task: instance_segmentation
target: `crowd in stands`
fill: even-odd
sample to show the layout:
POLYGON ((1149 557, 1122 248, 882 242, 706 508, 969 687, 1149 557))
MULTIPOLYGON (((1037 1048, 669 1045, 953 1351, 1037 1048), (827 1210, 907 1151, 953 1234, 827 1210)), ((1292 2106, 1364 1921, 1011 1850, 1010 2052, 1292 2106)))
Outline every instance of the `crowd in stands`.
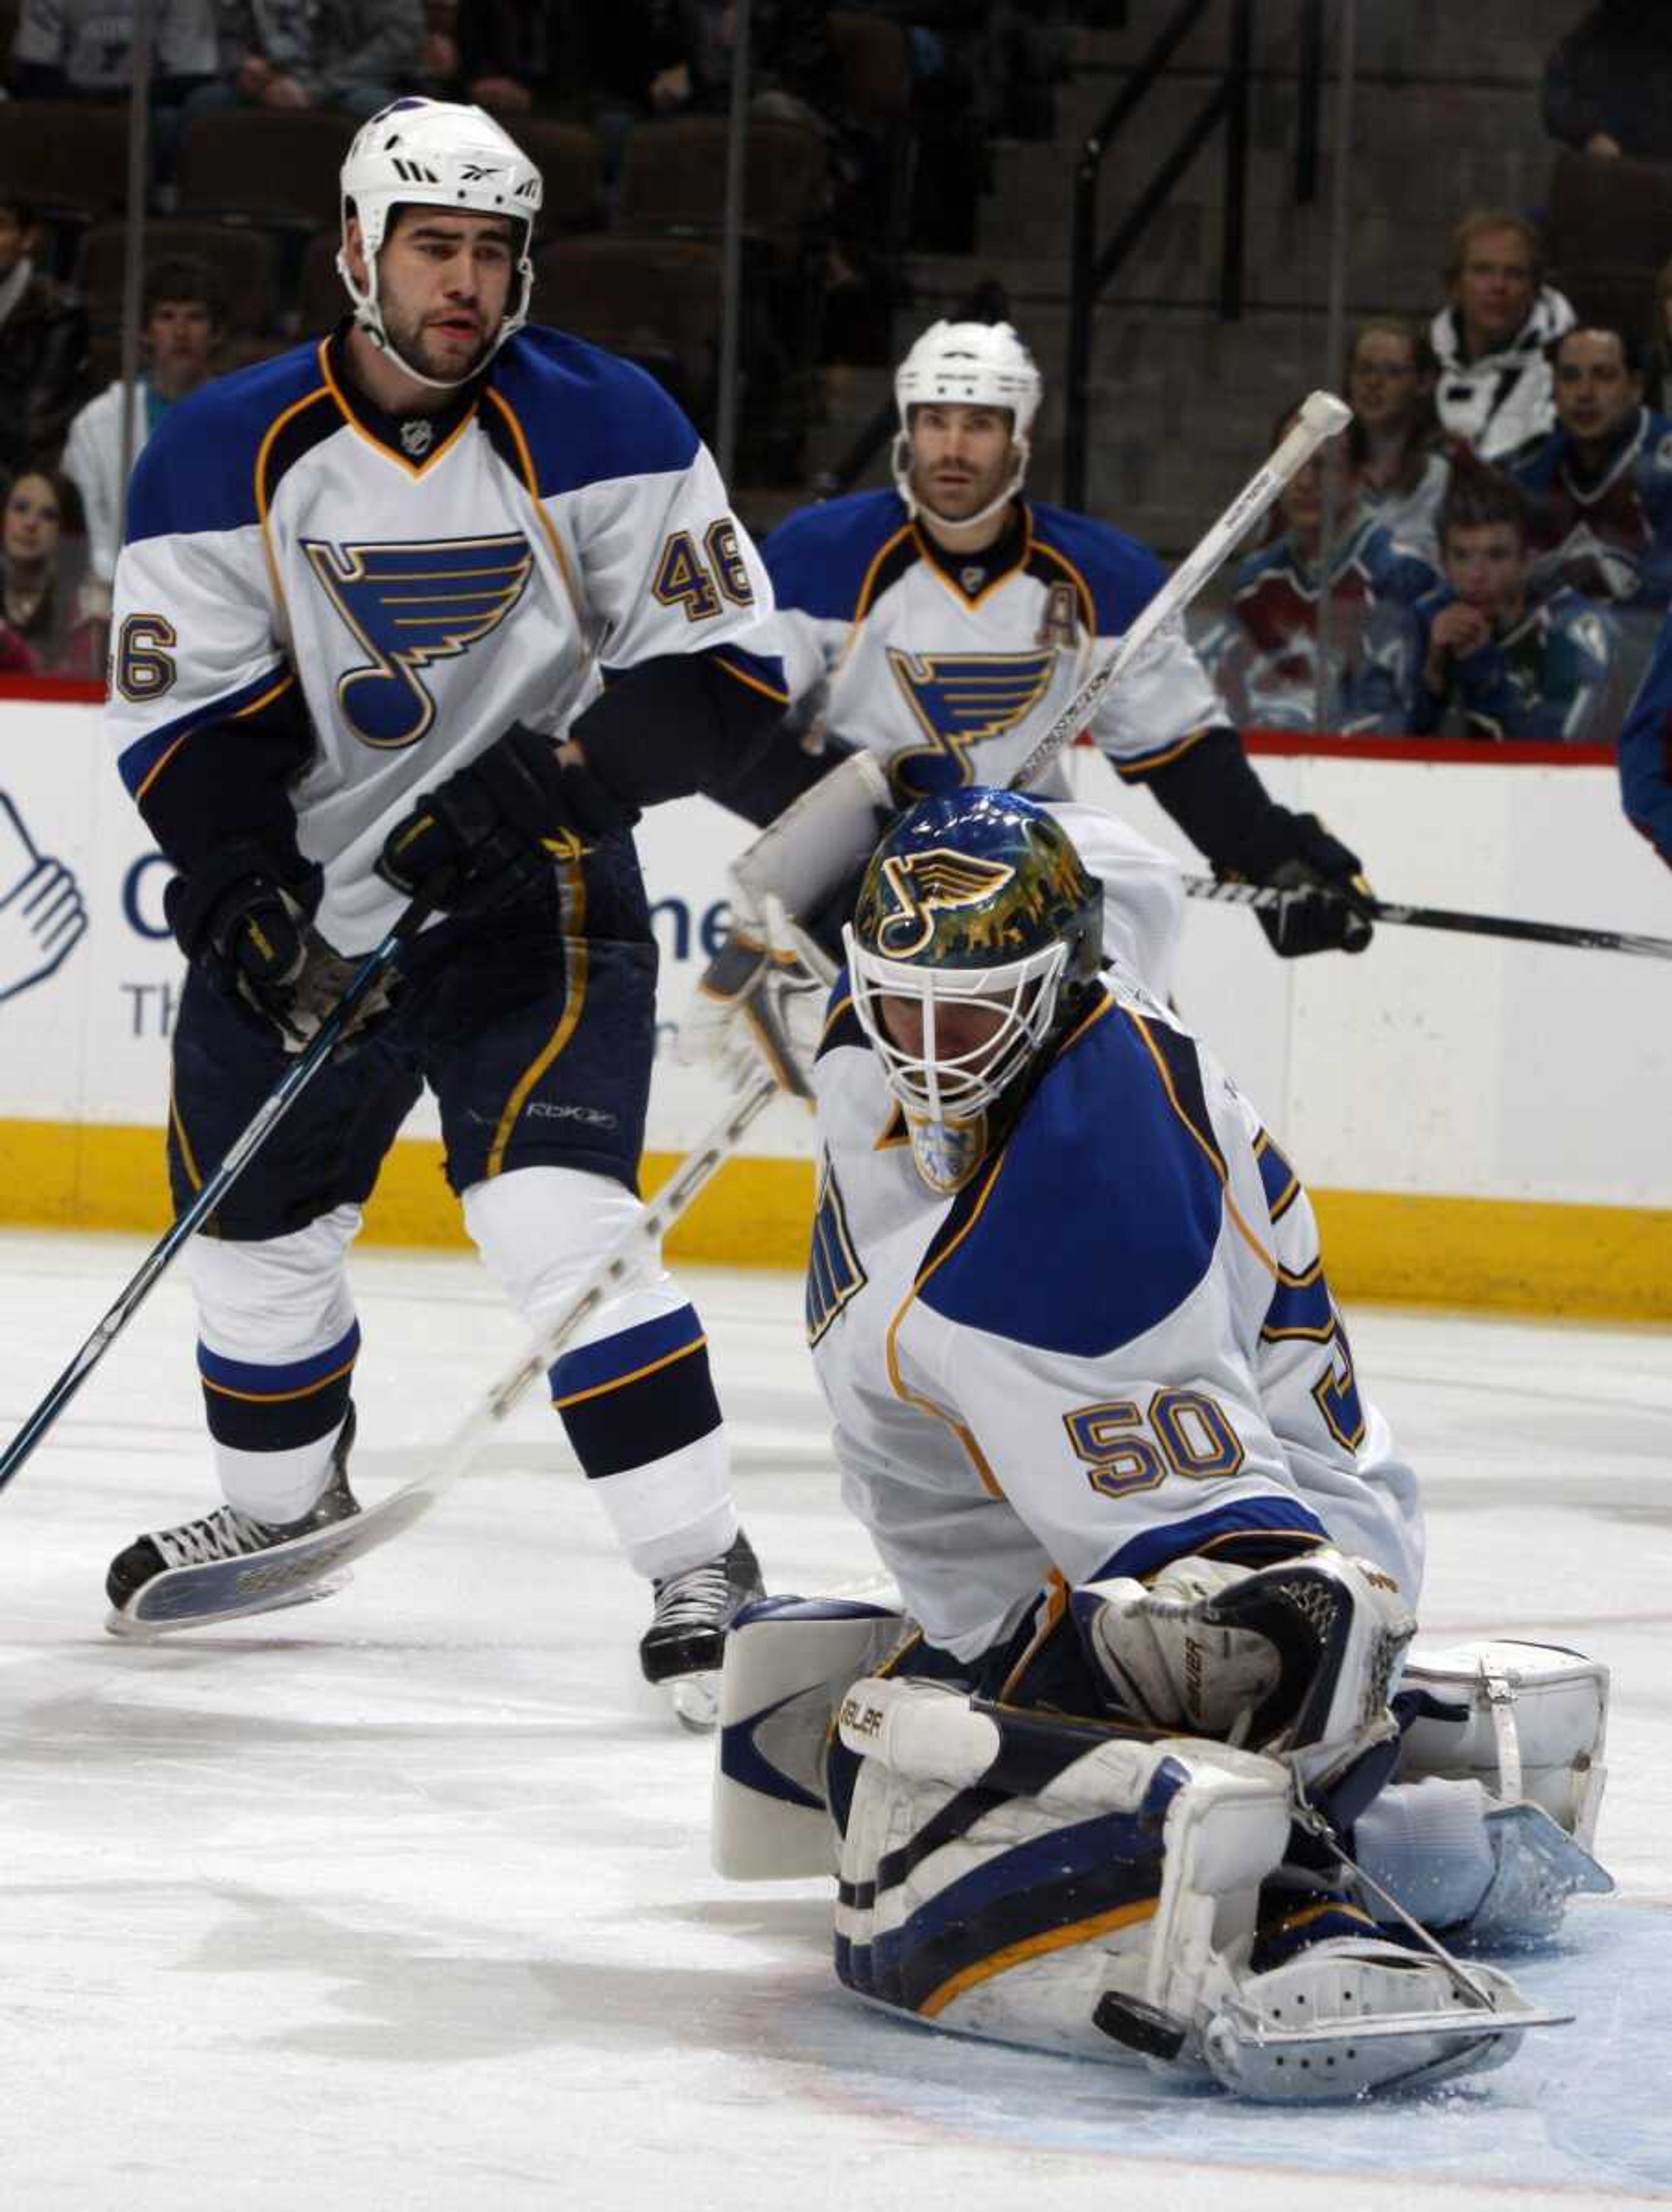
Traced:
MULTIPOLYGON (((727 0, 159 0, 155 13, 152 245, 143 297, 143 378, 124 401, 109 290, 96 281, 99 208, 36 207, 0 173, 0 659, 8 667, 95 673, 119 526, 122 454, 138 451, 163 411, 220 368, 277 349, 335 311, 334 167, 356 122, 411 88, 477 100, 526 137, 548 172, 549 257, 592 256, 563 296, 566 325, 645 359, 702 419, 717 359, 717 149, 730 95, 736 9, 727 0), (305 114, 337 134, 314 142, 321 186, 312 203, 287 173, 273 118, 305 114), (243 182, 202 184, 200 150, 231 115, 243 118, 243 182), (708 314, 696 344, 658 335, 688 258, 708 314), (651 174, 677 123, 694 131, 683 161, 651 174), (629 270, 630 313, 611 305, 612 256, 629 270), (233 246, 252 308, 228 305, 233 246), (646 283, 650 240, 666 257, 646 283)), ((1456 225, 1432 320, 1377 315, 1359 325, 1342 368, 1352 428, 1287 488, 1264 543, 1243 557, 1204 652, 1233 715, 1244 725, 1392 734, 1583 739, 1613 726, 1643 671, 1672 592, 1672 259, 1659 270, 1647 329, 1574 302, 1547 274, 1541 228, 1520 211, 1482 209, 1456 225)), ((992 134, 1049 137, 1067 8, 996 0, 875 0, 844 11, 791 0, 752 0, 750 37, 751 176, 759 231, 745 375, 757 374, 757 425, 788 394, 799 414, 768 459, 794 471, 810 371, 834 356, 887 361, 903 252, 966 247, 992 134), (817 152, 778 236, 789 142, 817 152)), ((1543 105, 1550 132, 1593 167, 1672 157, 1672 10, 1599 0, 1551 55, 1543 105)), ((125 102, 131 70, 119 0, 21 0, 4 81, 13 105, 125 102)))
MULTIPOLYGON (((1672 599, 1672 422, 1649 402, 1647 357, 1638 332, 1578 316, 1565 294, 1544 280, 1538 230, 1508 210, 1480 210, 1458 224, 1445 272, 1447 301, 1425 331, 1397 317, 1366 320, 1355 333, 1343 372, 1353 418, 1345 436, 1287 488, 1266 544, 1237 564, 1228 611, 1203 643, 1230 708, 1246 724, 1365 734, 1584 742, 1611 731, 1637 687, 1672 599)), ((1665 347, 1671 261, 1655 284, 1656 343, 1665 347)))

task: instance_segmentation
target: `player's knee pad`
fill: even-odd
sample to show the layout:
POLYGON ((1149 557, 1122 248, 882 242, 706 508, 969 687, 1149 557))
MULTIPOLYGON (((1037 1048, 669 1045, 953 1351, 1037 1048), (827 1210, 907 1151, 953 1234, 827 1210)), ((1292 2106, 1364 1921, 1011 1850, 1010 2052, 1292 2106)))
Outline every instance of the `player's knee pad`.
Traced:
POLYGON ((1416 1620, 1389 1577, 1371 1564, 1322 1548, 1256 1570, 1195 1557, 1172 1562, 1147 1585, 1126 1578, 1087 1585, 1072 1593, 1079 1630, 1122 1705, 1146 1726, 1182 1729, 1286 1758, 1311 1791, 1329 1789, 1368 1751, 1392 1739, 1395 1728, 1388 1702, 1416 1620))
POLYGON ((1442 1648, 1417 1644, 1408 1655, 1401 1685, 1419 1708, 1402 1737, 1399 1772, 1404 1781, 1431 1775, 1474 1778, 1500 1803, 1536 1805, 1589 1851, 1606 1778, 1605 1752, 1609 1678, 1606 1665, 1561 1647, 1496 1639, 1442 1648))
MULTIPOLYGON (((574 1169, 537 1164, 471 1184, 462 1199, 465 1225, 490 1273, 517 1310, 533 1323, 560 1307, 610 1249, 628 1235, 644 1208, 634 1194, 610 1177, 574 1169)), ((575 1335, 577 1344, 685 1302, 666 1272, 655 1247, 649 1244, 609 1304, 575 1335)))
POLYGON ((360 1221, 358 1207, 344 1206, 283 1237, 252 1243, 195 1237, 187 1245, 188 1264, 199 1309, 198 1362, 209 1428, 222 1454, 223 1480, 231 1497, 239 1486, 227 1454, 264 1455, 271 1475, 281 1455, 302 1454, 295 1482, 304 1492, 324 1464, 319 1446, 337 1433, 346 1415, 360 1337, 344 1261, 360 1221))

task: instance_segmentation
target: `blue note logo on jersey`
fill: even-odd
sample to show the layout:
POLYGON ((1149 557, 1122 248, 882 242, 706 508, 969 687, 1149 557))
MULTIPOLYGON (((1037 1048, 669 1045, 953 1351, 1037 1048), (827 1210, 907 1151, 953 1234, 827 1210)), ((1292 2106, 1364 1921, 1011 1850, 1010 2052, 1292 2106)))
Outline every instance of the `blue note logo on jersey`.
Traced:
POLYGON ((423 737, 435 719, 435 702, 420 678, 429 664, 460 655, 500 627, 520 602, 532 572, 534 557, 526 537, 516 534, 418 544, 386 543, 337 546, 320 541, 303 541, 314 573, 368 659, 337 678, 337 699, 350 728, 367 744, 381 750, 407 747, 423 737))
POLYGON ((888 763, 890 776, 903 803, 955 790, 978 781, 1001 781, 1003 778, 988 772, 978 774, 970 750, 982 742, 1005 735, 1022 721, 1048 690, 1059 658, 1054 647, 1017 654, 910 653, 891 647, 887 655, 894 678, 929 744, 896 753, 888 763))

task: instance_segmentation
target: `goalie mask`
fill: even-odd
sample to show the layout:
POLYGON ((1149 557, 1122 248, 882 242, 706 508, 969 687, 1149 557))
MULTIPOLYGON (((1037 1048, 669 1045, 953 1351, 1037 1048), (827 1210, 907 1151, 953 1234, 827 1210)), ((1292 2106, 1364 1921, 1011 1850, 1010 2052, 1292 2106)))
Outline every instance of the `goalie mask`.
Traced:
POLYGON ((897 489, 909 514, 952 524, 955 518, 941 517, 919 497, 912 482, 911 412, 915 406, 958 404, 994 408, 1011 414, 1013 471, 1000 494, 976 514, 955 519, 958 528, 986 521, 1020 491, 1031 456, 1031 430, 1042 398, 1042 379, 1031 356, 1010 324, 952 323, 942 320, 919 337, 896 374, 895 395, 898 423, 891 461, 897 489))
POLYGON ((529 248, 543 194, 541 173, 496 121, 480 107, 414 97, 392 102, 357 131, 341 172, 343 242, 336 264, 353 302, 355 323, 407 374, 432 389, 448 390, 476 375, 527 319, 534 278, 529 248), (423 374, 396 349, 384 325, 378 286, 378 261, 395 207, 408 204, 431 206, 459 213, 507 216, 517 235, 514 289, 492 347, 464 378, 447 382, 423 374), (362 288, 350 274, 346 251, 349 216, 358 219, 368 274, 362 288))
POLYGON ((893 1094, 904 1109, 918 1170, 933 1188, 958 1188, 987 1151, 988 1115, 1080 1008, 1101 965, 1103 890, 1049 809, 1018 793, 976 787, 917 805, 891 828, 869 863, 853 922, 843 932, 855 1011, 893 1094))

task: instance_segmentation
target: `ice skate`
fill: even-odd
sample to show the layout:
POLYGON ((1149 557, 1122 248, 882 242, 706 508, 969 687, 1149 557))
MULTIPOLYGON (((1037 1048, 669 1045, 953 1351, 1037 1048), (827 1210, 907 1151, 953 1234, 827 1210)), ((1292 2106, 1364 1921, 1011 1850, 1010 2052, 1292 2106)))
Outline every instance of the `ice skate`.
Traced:
MULTIPOLYGON (((332 1449, 327 1484, 308 1513, 286 1524, 263 1522, 228 1504, 192 1522, 142 1535, 116 1556, 107 1573, 106 1593, 112 1608, 106 1625, 112 1634, 129 1635, 192 1624, 199 1615, 195 1594, 191 1607, 176 1613, 167 1602, 167 1579, 179 1571, 254 1560, 280 1547, 358 1515, 360 1509, 348 1482, 345 1467, 355 1437, 356 1414, 351 1405, 332 1449)), ((280 1571, 264 1573, 259 1567, 240 1575, 240 1588, 232 1603, 215 1605, 201 1617, 223 1619, 308 1602, 330 1595, 343 1586, 346 1576, 311 1570, 307 1580, 293 1582, 280 1571)))
POLYGON ((654 1617, 640 1644, 641 1663, 647 1680, 668 1688, 678 1719, 687 1727, 702 1732, 714 1727, 718 1711, 718 1679, 727 1626, 744 1603, 765 1594, 758 1564, 746 1537, 740 1530, 727 1553, 674 1575, 653 1581, 654 1617))

